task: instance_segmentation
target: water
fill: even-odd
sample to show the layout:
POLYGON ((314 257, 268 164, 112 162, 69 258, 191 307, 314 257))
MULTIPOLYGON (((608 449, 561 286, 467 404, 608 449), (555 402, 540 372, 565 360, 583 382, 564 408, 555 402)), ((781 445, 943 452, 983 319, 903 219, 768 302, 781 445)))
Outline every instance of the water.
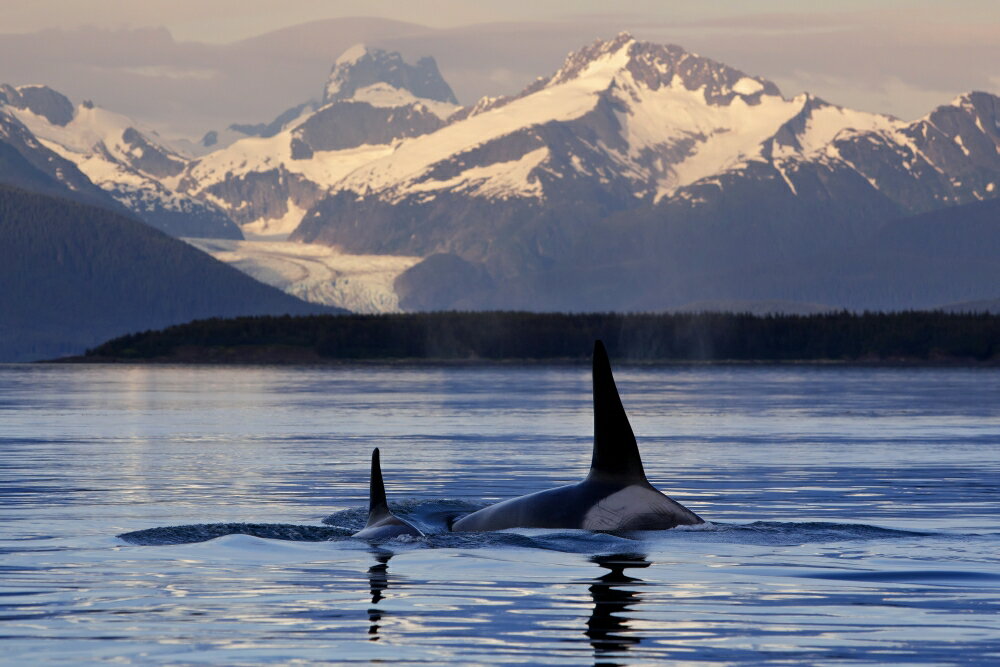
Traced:
POLYGON ((355 661, 585 663, 993 663, 1000 661, 1000 379, 996 369, 619 368, 616 374, 652 483, 711 522, 705 527, 623 535, 533 529, 484 534, 447 534, 447 518, 501 499, 581 479, 590 460, 591 415, 588 371, 583 368, 257 368, 0 366, 0 660, 11 664, 349 662, 355 661), (372 546, 346 537, 364 523, 370 450, 380 446, 391 506, 431 535, 372 546))

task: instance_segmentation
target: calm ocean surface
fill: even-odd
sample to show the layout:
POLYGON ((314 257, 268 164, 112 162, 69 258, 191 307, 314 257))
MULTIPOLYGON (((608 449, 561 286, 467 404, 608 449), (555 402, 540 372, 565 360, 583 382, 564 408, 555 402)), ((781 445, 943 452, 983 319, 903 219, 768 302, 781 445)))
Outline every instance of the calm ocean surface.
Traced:
POLYGON ((446 519, 498 500, 582 479, 590 462, 591 426, 589 369, 580 367, 400 368, 261 368, 0 366, 0 661, 9 664, 235 664, 354 661, 588 663, 1000 664, 1000 371, 984 369, 873 369, 798 367, 617 368, 616 377, 652 483, 709 521, 706 527, 624 535, 535 530, 449 535, 446 519), (370 451, 380 446, 390 505, 432 535, 374 546, 345 537, 365 523, 370 451))

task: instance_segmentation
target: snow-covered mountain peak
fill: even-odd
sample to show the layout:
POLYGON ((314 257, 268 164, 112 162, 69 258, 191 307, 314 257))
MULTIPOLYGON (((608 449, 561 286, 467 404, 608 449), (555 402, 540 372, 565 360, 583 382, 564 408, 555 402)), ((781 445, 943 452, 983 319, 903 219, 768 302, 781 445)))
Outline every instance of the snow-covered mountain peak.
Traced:
POLYGON ((1000 97, 983 91, 972 91, 958 96, 948 104, 939 107, 928 114, 925 118, 932 119, 937 115, 951 111, 959 111, 979 117, 982 131, 997 136, 1000 132, 1000 97), (991 124, 994 126, 989 131, 985 127, 991 124))
MULTIPOLYGON (((188 164, 188 160, 163 144, 156 133, 139 125, 129 118, 85 101, 75 107, 64 95, 44 86, 2 86, 0 90, 0 115, 16 119, 31 134, 29 139, 77 168, 81 179, 89 179, 88 187, 97 186, 149 224, 175 235, 240 237, 240 233, 233 223, 215 206, 188 197, 175 191, 177 181, 188 164)), ((81 186, 69 177, 63 178, 64 170, 56 170, 56 176, 72 190, 80 190, 81 186)))
POLYGON ((369 47, 362 43, 358 43, 350 47, 341 54, 335 61, 335 66, 345 66, 352 65, 369 55, 369 47))
POLYGON ((838 138, 870 132, 892 132, 903 126, 902 122, 892 116, 859 111, 832 104, 809 93, 801 93, 790 100, 791 109, 798 111, 782 125, 768 142, 768 152, 771 157, 779 160, 794 159, 812 159, 829 151, 831 142, 838 138))
POLYGON ((573 79, 589 76, 601 71, 611 74, 623 68, 628 63, 633 46, 638 43, 632 35, 626 32, 622 32, 610 40, 598 40, 575 52, 569 54, 563 64, 543 85, 548 86, 553 86, 561 84, 573 79))
MULTIPOLYGON (((316 115, 329 116, 330 109, 336 105, 359 103, 378 109, 400 109, 402 114, 431 114, 442 122, 460 109, 432 58, 423 58, 415 65, 406 64, 400 54, 358 44, 348 49, 337 58, 326 83, 322 97, 318 100, 310 100, 287 109, 269 123, 233 123, 225 130, 207 132, 198 145, 189 147, 186 152, 192 156, 202 156, 227 148, 236 142, 249 137, 271 138, 285 131, 293 131, 307 124, 317 125, 316 115)), ((343 122, 344 107, 332 112, 343 122)), ((363 109, 354 109, 356 116, 363 115, 363 109)), ((299 150, 297 156, 310 154, 299 150)), ((358 134, 348 128, 348 134, 358 134)), ((347 124, 357 124, 355 119, 347 124)))
POLYGON ((967 110, 973 110, 985 102, 997 99, 997 96, 981 91, 968 91, 957 96, 949 102, 940 106, 936 110, 951 107, 967 110))
POLYGON ((962 134, 980 134, 988 138, 996 146, 996 152, 1000 154, 1000 97, 981 91, 972 91, 960 95, 949 102, 939 106, 908 126, 910 134, 926 137, 930 135, 938 134, 952 138, 959 137, 960 142, 962 134))
POLYGON ((213 133, 204 143, 219 147, 191 163, 177 184, 182 191, 226 208, 233 219, 251 233, 270 236, 289 234, 299 223, 304 212, 349 172, 391 153, 400 142, 439 130, 460 108, 432 58, 422 58, 414 65, 405 62, 401 54, 359 44, 348 49, 335 61, 320 102, 312 101, 293 107, 268 124, 231 126, 227 134, 213 133))
POLYGON ((594 177, 606 189, 656 201, 674 196, 685 187, 754 165, 816 159, 839 134, 895 130, 900 123, 890 117, 844 109, 807 94, 786 100, 774 83, 692 53, 680 47, 638 41, 626 32, 611 39, 595 42, 570 55, 554 74, 535 82, 515 97, 483 100, 453 117, 439 130, 401 143, 392 153, 350 174, 337 187, 359 193, 376 193, 391 202, 410 196, 427 198, 436 192, 462 192, 489 198, 501 196, 546 199, 550 187, 594 177))
POLYGON ((325 88, 322 103, 326 104, 352 99, 358 90, 370 87, 376 84, 384 84, 411 93, 414 97, 453 104, 458 104, 454 94, 439 72, 436 62, 432 57, 423 57, 414 65, 405 62, 401 54, 359 44, 347 49, 336 61, 332 69, 325 88))
MULTIPOLYGON (((70 113, 61 112, 53 121, 50 108, 12 106, 8 110, 29 128, 34 135, 65 157, 73 154, 80 156, 99 154, 114 162, 128 165, 155 177, 165 177, 178 174, 184 167, 185 160, 170 149, 161 144, 155 132, 141 127, 130 118, 95 105, 88 101, 73 107, 71 102, 56 91, 47 88, 46 98, 64 100, 69 105, 70 113)), ((97 175, 88 173, 94 179, 97 175)))
POLYGON ((15 108, 29 111, 44 118, 53 125, 65 126, 73 119, 74 109, 72 102, 62 94, 44 85, 25 85, 16 87, 4 84, 0 86, 0 105, 8 105, 15 108))
POLYGON ((706 103, 725 106, 738 97, 751 104, 757 104, 763 96, 781 96, 776 85, 765 79, 748 75, 739 70, 688 51, 678 46, 638 41, 630 33, 624 32, 608 40, 599 40, 569 55, 557 72, 547 79, 539 80, 524 92, 529 94, 543 88, 557 86, 576 79, 605 76, 608 81, 635 85, 655 91, 664 87, 700 91, 706 103))
POLYGON ((403 107, 413 105, 432 112, 442 120, 446 119, 460 108, 456 105, 446 102, 418 98, 407 90, 397 88, 389 84, 380 82, 357 90, 350 101, 367 103, 374 107, 387 108, 403 107))

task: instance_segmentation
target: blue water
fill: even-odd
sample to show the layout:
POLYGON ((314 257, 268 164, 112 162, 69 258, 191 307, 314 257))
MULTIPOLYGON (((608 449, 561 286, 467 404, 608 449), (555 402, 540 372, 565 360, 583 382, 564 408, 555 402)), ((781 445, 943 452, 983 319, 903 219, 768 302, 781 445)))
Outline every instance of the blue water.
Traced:
POLYGON ((447 519, 494 501, 581 479, 590 461, 590 376, 585 368, 257 368, 0 366, 0 661, 12 664, 237 664, 356 661, 582 663, 990 664, 1000 659, 1000 371, 984 369, 727 368, 617 368, 616 377, 638 438, 649 481, 709 521, 704 527, 616 535, 572 531, 520 530, 486 534, 449 534, 447 519), (371 545, 347 537, 364 523, 370 450, 380 446, 391 507, 430 534, 371 545))

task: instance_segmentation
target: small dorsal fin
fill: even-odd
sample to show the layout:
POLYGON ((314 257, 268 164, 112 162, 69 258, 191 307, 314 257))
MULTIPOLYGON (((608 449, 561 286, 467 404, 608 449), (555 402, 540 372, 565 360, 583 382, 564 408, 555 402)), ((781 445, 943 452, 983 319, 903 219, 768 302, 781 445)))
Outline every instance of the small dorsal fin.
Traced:
POLYGON ((618 392, 604 345, 599 339, 594 345, 593 364, 594 444, 590 477, 645 483, 646 479, 636 441, 618 392))
POLYGON ((378 448, 374 448, 372 454, 370 484, 369 523, 372 521, 389 514, 385 490, 380 465, 380 456, 378 448))

